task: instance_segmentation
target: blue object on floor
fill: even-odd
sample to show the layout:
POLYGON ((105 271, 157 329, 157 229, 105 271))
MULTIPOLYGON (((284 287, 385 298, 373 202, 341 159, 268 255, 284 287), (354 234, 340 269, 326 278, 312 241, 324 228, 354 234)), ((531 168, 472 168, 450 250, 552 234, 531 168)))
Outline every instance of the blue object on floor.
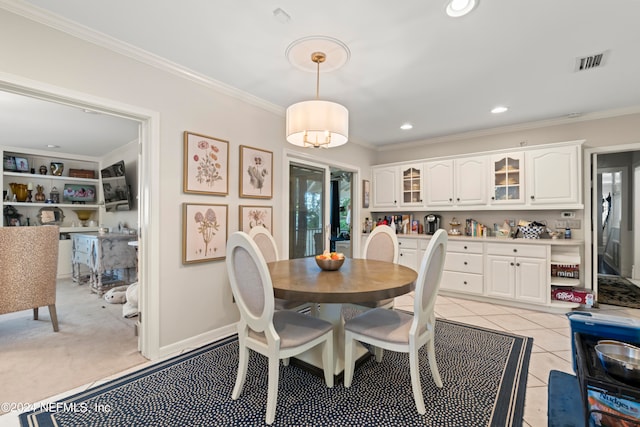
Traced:
POLYGON ((548 388, 548 427, 581 427, 585 425, 585 418, 582 399, 578 380, 576 376, 559 371, 551 370, 549 375, 548 388))

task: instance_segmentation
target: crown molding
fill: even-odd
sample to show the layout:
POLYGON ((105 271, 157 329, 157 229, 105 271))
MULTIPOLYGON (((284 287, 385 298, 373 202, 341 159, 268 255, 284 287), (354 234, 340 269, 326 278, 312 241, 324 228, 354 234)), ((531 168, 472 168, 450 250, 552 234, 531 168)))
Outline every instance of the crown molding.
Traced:
POLYGON ((274 104, 253 95, 218 81, 149 52, 77 23, 45 10, 18 0, 0 0, 0 8, 63 32, 80 39, 110 50, 159 69, 168 72, 247 103, 281 116, 285 116, 285 108, 274 104))
POLYGON ((564 117, 497 127, 454 134, 431 138, 401 143, 395 143, 377 147, 377 151, 381 152, 393 150, 413 148, 427 145, 458 141, 468 139, 534 129, 589 121, 617 117, 627 115, 640 113, 640 106, 634 106, 584 114, 575 118, 564 117))

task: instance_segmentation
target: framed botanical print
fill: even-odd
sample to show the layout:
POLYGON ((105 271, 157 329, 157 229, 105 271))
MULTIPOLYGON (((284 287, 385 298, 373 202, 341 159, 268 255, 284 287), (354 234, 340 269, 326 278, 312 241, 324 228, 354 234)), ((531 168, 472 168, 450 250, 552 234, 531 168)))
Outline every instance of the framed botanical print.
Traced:
POLYGON ((219 195, 228 195, 228 179, 229 145, 228 141, 208 136, 184 131, 184 138, 183 192, 188 193, 219 195))
POLYGON ((240 197, 268 199, 272 198, 273 194, 273 153, 269 151, 241 145, 240 148, 240 197))
POLYGON ((273 225, 272 206, 259 206, 239 205, 239 212, 240 220, 239 218, 240 231, 249 232, 250 229, 257 226, 263 226, 273 235, 273 225))
POLYGON ((183 203, 183 238, 183 264, 205 262, 224 259, 226 256, 226 247, 228 227, 228 205, 187 203, 183 203))

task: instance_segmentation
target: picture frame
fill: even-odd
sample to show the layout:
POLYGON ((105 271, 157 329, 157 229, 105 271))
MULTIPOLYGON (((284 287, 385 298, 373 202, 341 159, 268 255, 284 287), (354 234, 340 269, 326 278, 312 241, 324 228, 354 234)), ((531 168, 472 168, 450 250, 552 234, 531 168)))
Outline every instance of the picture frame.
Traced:
POLYGON ((183 189, 185 193, 214 195, 228 195, 229 191, 228 178, 229 152, 229 142, 218 138, 191 132, 185 130, 184 135, 183 185, 183 189))
POLYGON ((17 173, 18 172, 29 173, 30 169, 29 168, 29 163, 27 158, 21 157, 15 157, 14 159, 17 173))
POLYGON ((239 227, 240 231, 249 232, 254 226, 263 226, 273 235, 273 210, 272 206, 241 205, 239 207, 239 227))
POLYGON ((10 171, 14 172, 17 170, 15 158, 16 157, 4 155, 3 158, 3 170, 6 171, 10 171))
POLYGON ((228 205, 196 203, 182 203, 182 260, 183 264, 200 263, 226 259, 226 246, 228 231, 228 205))
POLYGON ((96 189, 95 185, 77 184, 64 184, 63 194, 62 197, 63 203, 94 203, 96 200, 96 189))
POLYGON ((273 152, 266 150, 248 146, 240 145, 240 165, 239 169, 240 179, 240 197, 246 198, 269 199, 273 198, 273 152))
POLYGON ((364 208, 369 208, 370 204, 370 181, 368 180, 363 180, 363 181, 362 206, 364 208))

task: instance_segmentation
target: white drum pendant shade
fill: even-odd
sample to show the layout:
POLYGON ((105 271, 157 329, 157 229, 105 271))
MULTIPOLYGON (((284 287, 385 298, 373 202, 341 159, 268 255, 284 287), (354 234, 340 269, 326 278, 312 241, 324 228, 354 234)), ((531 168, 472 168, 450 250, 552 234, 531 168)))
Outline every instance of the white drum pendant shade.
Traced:
POLYGON ((320 147, 331 148, 345 144, 348 140, 348 110, 342 105, 332 102, 320 100, 311 100, 293 104, 286 109, 286 137, 288 142, 303 147, 320 147))

